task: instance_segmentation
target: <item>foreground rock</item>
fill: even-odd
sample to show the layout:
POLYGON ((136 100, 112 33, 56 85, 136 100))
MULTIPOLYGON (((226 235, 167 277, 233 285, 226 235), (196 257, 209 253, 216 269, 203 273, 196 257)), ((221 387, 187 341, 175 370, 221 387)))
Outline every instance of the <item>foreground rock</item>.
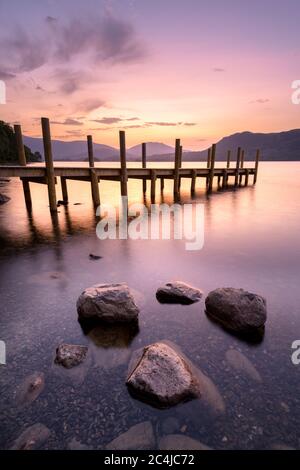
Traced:
POLYGON ((227 361, 231 367, 238 371, 244 372, 248 376, 255 381, 261 383, 262 379, 259 373, 249 359, 243 354, 237 350, 229 349, 225 355, 227 361))
POLYGON ((57 347, 56 352, 55 363, 59 364, 63 366, 68 369, 77 366, 85 360, 87 355, 88 350, 88 346, 75 345, 63 343, 57 347))
POLYGON ((162 303, 169 303, 190 304, 199 301, 203 294, 202 291, 187 284, 183 282, 179 281, 172 282, 168 282, 165 286, 161 287, 157 290, 156 295, 157 299, 162 303))
POLYGON ((266 300, 260 296, 246 291, 242 289, 228 288, 219 288, 209 293, 205 301, 207 314, 224 327, 235 332, 240 333, 249 334, 263 332, 265 323, 267 318, 266 305, 266 300))
POLYGON ((99 284, 86 289, 82 293, 78 298, 77 305, 78 314, 80 319, 97 319, 103 322, 111 323, 138 321, 139 310, 135 302, 134 298, 127 285, 123 283, 119 284, 99 284))
POLYGON ((170 435, 163 436, 159 441, 159 445, 158 446, 160 450, 211 450, 211 448, 192 438, 184 435, 178 434, 174 434, 170 435))
POLYGON ((141 349, 134 352, 129 365, 127 381, 127 386, 134 396, 155 406, 161 408, 166 408, 177 404, 177 403, 200 397, 216 413, 223 412, 225 408, 224 402, 218 391, 212 381, 204 374, 199 369, 195 368, 185 355, 173 344, 167 341, 161 341, 141 349))
POLYGON ((154 434, 153 427, 150 421, 146 421, 138 424, 132 427, 127 431, 119 436, 108 444, 106 447, 107 450, 151 450, 155 449, 155 439, 154 434))
POLYGON ((9 197, 5 195, 0 193, 0 205, 5 203, 9 201, 10 199, 9 197))
POLYGON ((50 435, 50 431, 47 427, 40 423, 37 423, 27 428, 14 442, 10 450, 34 450, 38 449, 46 442, 50 435))
POLYGON ((16 402, 18 407, 23 407, 31 403, 40 395, 44 388, 45 384, 45 378, 44 373, 35 372, 26 378, 20 385, 17 390, 16 397, 16 402))

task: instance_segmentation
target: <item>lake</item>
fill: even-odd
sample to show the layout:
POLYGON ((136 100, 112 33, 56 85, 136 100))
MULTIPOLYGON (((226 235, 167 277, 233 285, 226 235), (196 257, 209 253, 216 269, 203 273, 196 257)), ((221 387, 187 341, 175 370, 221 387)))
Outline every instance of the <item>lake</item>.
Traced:
MULTIPOLYGON (((5 341, 7 354, 6 365, 0 365, 0 448, 9 448, 14 440, 29 426, 40 422, 50 430, 50 436, 41 445, 45 449, 89 448, 98 450, 137 423, 151 421, 157 442, 164 434, 184 434, 216 449, 260 449, 300 447, 300 367, 291 363, 292 342, 300 338, 300 162, 260 163, 258 183, 236 190, 215 191, 207 197, 202 179, 194 197, 189 196, 190 180, 181 180, 181 203, 203 203, 205 216, 205 238, 203 250, 187 251, 183 240, 98 240, 95 229, 98 221, 92 204, 89 182, 68 182, 70 205, 58 209, 57 217, 50 218, 46 186, 32 184, 33 211, 30 216, 26 212, 20 180, 13 179, 8 183, 0 183, 0 192, 12 198, 0 208, 0 299, 0 340, 5 341), (198 399, 164 410, 154 408, 133 398, 128 392, 125 383, 127 368, 132 351, 161 339, 167 339, 177 344, 192 362, 213 380, 225 402, 226 412, 215 417, 198 399), (204 301, 206 295, 216 287, 243 287, 266 298, 268 315, 264 338, 259 344, 248 343, 225 331, 206 317, 204 301), (125 282, 132 288, 140 309, 138 329, 122 327, 99 327, 85 332, 77 320, 76 301, 83 289, 94 284, 125 282), (156 289, 163 284, 174 279, 184 281, 202 289, 205 294, 200 302, 188 306, 160 304, 155 297, 156 289), (68 371, 54 364, 55 349, 62 342, 89 345, 92 358, 83 366, 68 371), (17 394, 27 377, 36 372, 45 374, 45 387, 36 399, 22 406, 18 403, 17 394), (244 353, 263 379, 257 382, 243 370, 232 368, 225 355, 232 348, 244 353), (98 260, 89 259, 91 253, 103 257, 98 260)), ((103 203, 118 204, 120 194, 119 183, 100 181, 100 196, 103 203)), ((129 202, 143 202, 141 181, 130 180, 128 186, 129 202)), ((163 200, 172 203, 172 181, 166 181, 163 200)), ((162 198, 158 189, 156 203, 162 198)), ((145 202, 150 203, 148 190, 145 202)), ((57 197, 61 199, 59 184, 57 197)))

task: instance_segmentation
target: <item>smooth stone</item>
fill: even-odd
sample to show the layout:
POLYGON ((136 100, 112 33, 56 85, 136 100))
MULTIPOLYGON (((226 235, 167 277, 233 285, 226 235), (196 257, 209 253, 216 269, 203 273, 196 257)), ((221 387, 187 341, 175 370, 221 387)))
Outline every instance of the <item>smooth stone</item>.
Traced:
POLYGON ((25 378, 25 379, 20 385, 17 390, 16 396, 16 400, 17 406, 23 407, 31 403, 40 395, 44 388, 45 384, 45 378, 44 373, 36 372, 29 376, 25 378))
POLYGON ((175 344, 164 340, 145 347, 138 350, 133 353, 129 366, 126 384, 133 395, 141 400, 159 408, 167 408, 181 402, 187 401, 196 398, 200 398, 216 414, 225 412, 225 403, 213 382, 200 370, 193 365, 190 361, 175 344))
POLYGON ((184 435, 178 434, 167 435, 162 437, 159 441, 158 448, 161 450, 211 450, 211 448, 192 438, 184 435))
POLYGON ((151 450, 155 449, 155 438, 154 434, 153 427, 150 421, 146 421, 133 426, 128 430, 124 433, 120 435, 108 444, 106 446, 106 450, 151 450))
POLYGON ((16 439, 12 445, 11 450, 33 450, 38 449, 46 442, 50 435, 50 431, 44 424, 38 423, 29 427, 16 439))
POLYGON ((166 284, 166 285, 159 288, 156 293, 157 300, 162 303, 169 303, 190 304, 196 302, 200 300, 203 294, 201 290, 191 286, 183 282, 179 281, 174 281, 166 284))
POLYGON ((243 354, 239 351, 234 349, 229 349, 225 355, 227 361, 231 367, 238 371, 242 371, 252 379, 257 382, 261 383, 262 379, 259 373, 249 359, 243 354))
POLYGON ((77 308, 79 317, 81 320, 88 319, 97 319, 103 322, 109 323, 128 322, 137 321, 138 319, 139 310, 136 304, 133 296, 128 286, 124 283, 118 284, 99 284, 86 289, 82 292, 77 301, 77 308))
POLYGON ((63 343, 57 347, 56 352, 55 363, 63 366, 68 369, 77 366, 85 360, 87 355, 88 350, 87 346, 76 345, 63 343))
POLYGON ((242 289, 230 288, 219 288, 209 293, 205 301, 207 314, 212 317, 213 320, 220 323, 223 327, 238 333, 243 333, 248 334, 257 332, 259 330, 263 331, 264 325, 267 319, 266 300, 261 296, 246 291, 242 289))
POLYGON ((7 203, 10 199, 9 197, 5 195, 0 193, 0 205, 3 204, 7 203))

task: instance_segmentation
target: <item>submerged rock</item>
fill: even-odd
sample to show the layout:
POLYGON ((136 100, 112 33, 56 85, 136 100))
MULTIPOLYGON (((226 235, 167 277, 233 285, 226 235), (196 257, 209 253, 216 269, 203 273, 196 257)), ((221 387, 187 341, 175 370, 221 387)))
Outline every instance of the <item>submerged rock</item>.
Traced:
POLYGON ((209 293, 205 301, 207 314, 214 320, 218 322, 225 328, 238 333, 247 334, 262 332, 264 331, 264 325, 267 319, 266 300, 261 296, 246 291, 242 289, 228 288, 219 288, 209 293))
POLYGON ((199 441, 187 436, 179 434, 173 434, 167 435, 162 437, 159 441, 158 448, 161 450, 210 450, 212 449, 199 441))
POLYGON ((168 282, 165 286, 159 288, 156 293, 156 296, 159 302, 164 303, 169 303, 190 304, 199 301, 203 294, 202 291, 183 282, 179 281, 168 282))
POLYGON ((5 195, 0 193, 0 205, 5 203, 9 201, 10 199, 9 197, 5 195))
POLYGON ((112 441, 106 446, 106 450, 151 450, 155 449, 155 439, 154 434, 153 427, 150 421, 146 421, 133 426, 127 431, 116 438, 112 441))
POLYGON ((99 284, 86 289, 82 292, 77 301, 77 308, 79 317, 81 320, 86 319, 97 319, 107 323, 112 323, 137 321, 138 319, 139 310, 136 304, 133 296, 128 287, 124 282, 119 284, 99 284))
POLYGON ((44 424, 38 423, 29 427, 16 439, 12 445, 11 450, 33 450, 38 449, 46 442, 50 435, 50 431, 44 424))
POLYGON ((243 354, 237 350, 233 349, 229 349, 225 355, 227 361, 235 370, 243 372, 256 382, 262 382, 262 379, 259 373, 249 359, 243 354))
POLYGON ((68 369, 78 365, 83 362, 86 358, 88 350, 88 346, 75 345, 63 343, 57 347, 56 352, 55 363, 59 364, 63 366, 68 369))
POLYGON ((126 384, 134 396, 159 408, 166 408, 194 398, 201 398, 204 403, 208 404, 212 411, 217 413, 225 411, 225 405, 223 400, 217 389, 211 380, 190 362, 188 358, 183 354, 177 346, 167 341, 162 341, 145 347, 134 352, 130 362, 126 384))
POLYGON ((45 385, 45 378, 44 373, 36 372, 29 376, 25 378, 25 379, 20 385, 17 390, 16 396, 16 400, 17 406, 22 407, 28 405, 34 401, 40 394, 43 390, 45 385))
POLYGON ((92 260, 98 260, 102 259, 102 256, 91 254, 89 254, 89 258, 92 260))

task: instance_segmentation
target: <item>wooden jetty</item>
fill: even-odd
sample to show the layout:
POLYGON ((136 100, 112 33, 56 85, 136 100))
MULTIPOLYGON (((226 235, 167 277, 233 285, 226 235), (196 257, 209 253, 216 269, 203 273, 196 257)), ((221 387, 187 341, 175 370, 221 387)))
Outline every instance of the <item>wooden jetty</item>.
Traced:
POLYGON ((249 180, 249 176, 253 174, 253 184, 257 182, 258 167, 260 156, 259 149, 256 153, 254 167, 245 167, 244 152, 241 148, 237 148, 236 159, 232 168, 231 163, 231 150, 228 151, 226 165, 223 169, 215 167, 216 159, 216 143, 208 151, 206 168, 182 168, 182 147, 178 138, 175 143, 174 168, 147 168, 146 143, 142 143, 142 153, 141 157, 142 167, 138 168, 127 168, 125 134, 124 130, 119 132, 120 150, 120 168, 99 168, 94 166, 94 158, 92 136, 87 136, 87 151, 89 163, 89 167, 68 166, 64 167, 54 167, 53 160, 49 118, 41 118, 44 149, 45 165, 33 166, 27 166, 20 124, 14 126, 19 160, 19 165, 11 166, 0 166, 0 177, 19 177, 22 182, 25 201, 27 209, 31 211, 32 203, 30 189, 30 183, 47 184, 50 212, 57 212, 56 185, 59 177, 60 178, 63 201, 68 202, 67 180, 73 180, 86 181, 90 183, 93 202, 96 207, 100 204, 99 181, 103 180, 120 181, 121 196, 127 196, 127 185, 128 179, 140 179, 143 183, 142 191, 146 192, 146 184, 148 179, 151 183, 151 200, 155 201, 156 181, 160 180, 162 192, 164 188, 164 179, 173 179, 174 196, 180 195, 181 178, 187 178, 191 180, 191 193, 195 193, 197 178, 205 178, 207 191, 211 193, 215 177, 218 182, 218 188, 227 189, 231 177, 235 187, 242 185, 244 177, 244 183, 247 187, 249 180))

